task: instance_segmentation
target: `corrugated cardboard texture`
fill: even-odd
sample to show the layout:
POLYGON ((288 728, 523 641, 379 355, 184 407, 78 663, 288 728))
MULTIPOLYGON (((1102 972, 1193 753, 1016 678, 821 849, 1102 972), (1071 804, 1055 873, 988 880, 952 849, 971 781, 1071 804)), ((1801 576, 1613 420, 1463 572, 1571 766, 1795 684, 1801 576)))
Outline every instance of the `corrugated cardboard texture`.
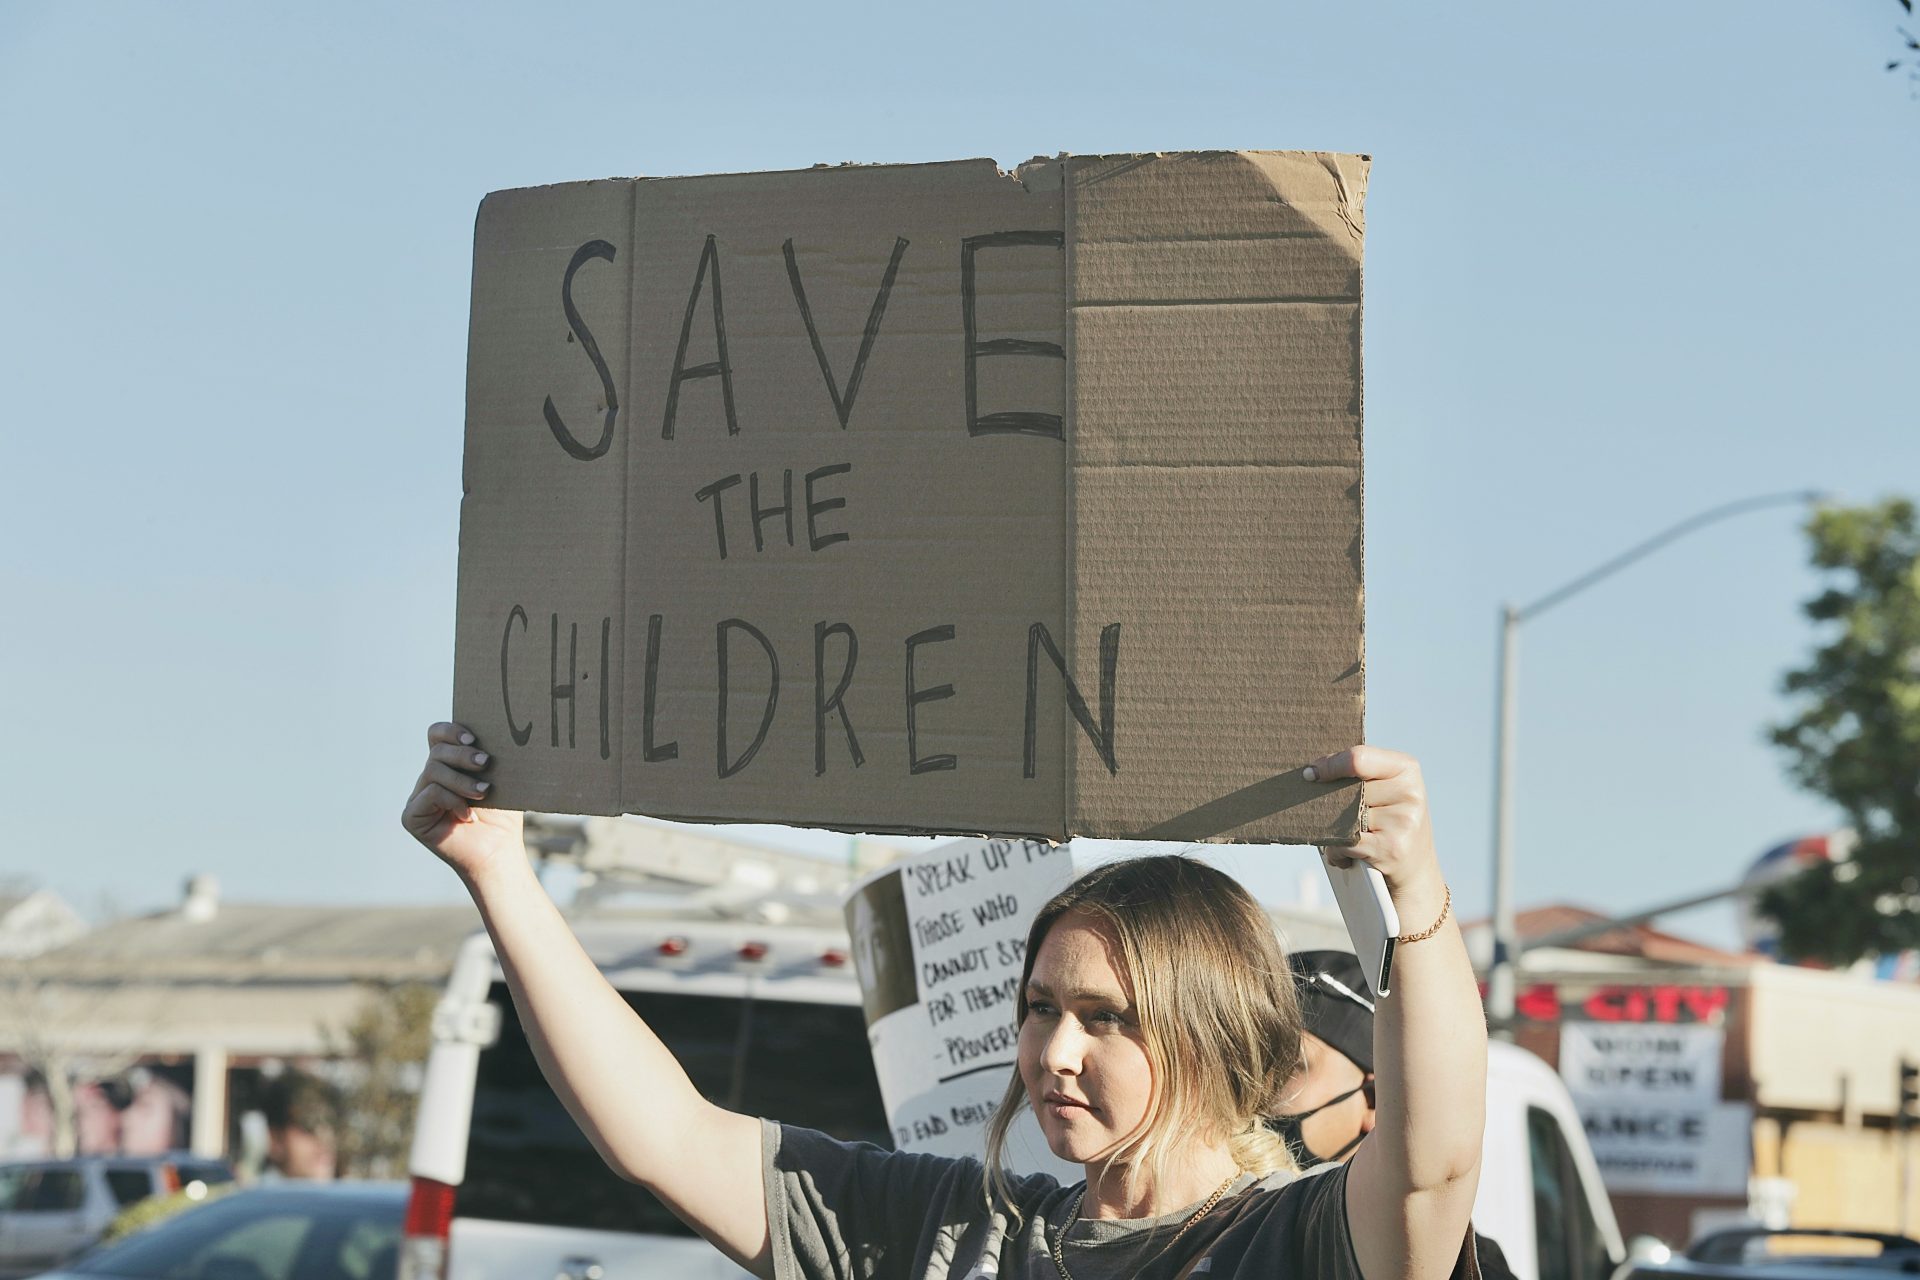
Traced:
POLYGON ((1090 835, 1197 839, 1323 839, 1356 826, 1359 794, 1302 783, 1294 769, 1320 751, 1361 740, 1361 204, 1366 162, 1354 157, 1214 153, 1067 160, 1068 281, 1072 412, 1070 589, 1076 653, 1094 653, 1101 630, 1119 622, 1125 640, 1150 637, 1151 661, 1127 660, 1115 719, 1128 727, 1124 770, 1111 772, 1081 744, 1072 763, 1071 830, 1090 835))
POLYGON ((1008 176, 987 161, 578 184, 489 195, 477 221, 454 713, 497 755, 495 803, 551 810, 905 831, 1326 842, 1348 838, 1360 818, 1359 790, 1302 784, 1302 763, 1362 738, 1360 295, 1364 158, 1283 153, 1184 153, 1037 161, 1008 176))

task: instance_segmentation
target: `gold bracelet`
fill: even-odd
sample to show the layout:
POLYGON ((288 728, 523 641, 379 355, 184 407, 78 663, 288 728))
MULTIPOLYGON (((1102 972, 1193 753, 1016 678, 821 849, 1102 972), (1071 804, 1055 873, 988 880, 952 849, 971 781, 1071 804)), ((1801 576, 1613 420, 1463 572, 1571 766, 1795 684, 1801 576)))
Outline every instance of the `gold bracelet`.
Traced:
POLYGON ((1434 923, 1425 930, 1418 933, 1399 936, 1394 939, 1395 943, 1403 945, 1417 942, 1428 939, 1438 932, 1449 916, 1451 904, 1451 888, 1443 883, 1445 894, 1442 911, 1434 923))

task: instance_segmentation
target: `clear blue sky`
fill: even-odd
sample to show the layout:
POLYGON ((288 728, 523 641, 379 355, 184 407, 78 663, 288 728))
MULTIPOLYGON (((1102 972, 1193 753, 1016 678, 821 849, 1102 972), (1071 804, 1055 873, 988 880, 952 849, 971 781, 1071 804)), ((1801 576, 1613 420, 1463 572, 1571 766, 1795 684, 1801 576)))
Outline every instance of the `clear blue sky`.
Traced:
MULTIPOLYGON (((1667 523, 1725 499, 1808 486, 1864 501, 1920 482, 1915 371, 1920 325, 1920 100, 1881 64, 1897 53, 1895 1, 1379 4, 657 5, 54 3, 0 3, 0 590, 0 733, 8 814, 0 873, 33 876, 85 909, 160 906, 190 870, 215 872, 236 900, 451 900, 456 884, 395 822, 430 722, 449 707, 471 219, 488 190, 580 178, 1044 153, 1223 147, 1334 149, 1373 154, 1366 291, 1369 737, 1426 759, 1449 871, 1468 915, 1487 908, 1495 615, 1503 598, 1530 599, 1667 523)), ((1814 641, 1797 608, 1814 588, 1793 512, 1777 510, 1705 531, 1527 628, 1521 681, 1519 897, 1620 908, 1728 880, 1765 845, 1831 824, 1832 814, 1790 788, 1761 733, 1784 710, 1777 679, 1814 641)), ((1240 854, 1290 890, 1307 853, 1240 854)))

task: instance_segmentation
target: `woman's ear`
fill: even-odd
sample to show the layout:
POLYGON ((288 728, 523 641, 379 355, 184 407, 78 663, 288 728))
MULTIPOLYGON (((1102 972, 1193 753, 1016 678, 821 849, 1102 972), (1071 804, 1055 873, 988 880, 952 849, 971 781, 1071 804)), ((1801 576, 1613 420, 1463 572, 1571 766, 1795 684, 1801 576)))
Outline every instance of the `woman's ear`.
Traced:
POLYGON ((1361 1131, 1363 1135, 1372 1131, 1376 1126, 1377 1121, 1376 1100, 1376 1082, 1374 1074, 1368 1073, 1363 1076, 1361 1096, 1367 1106, 1361 1120, 1361 1131))

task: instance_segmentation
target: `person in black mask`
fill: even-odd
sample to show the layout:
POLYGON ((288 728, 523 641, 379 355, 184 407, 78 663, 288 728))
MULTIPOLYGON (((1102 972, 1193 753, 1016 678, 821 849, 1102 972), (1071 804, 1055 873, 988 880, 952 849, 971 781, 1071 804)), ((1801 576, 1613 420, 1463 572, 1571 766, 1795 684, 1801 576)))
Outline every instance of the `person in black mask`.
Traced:
MULTIPOLYGON (((1376 1124, 1373 1063, 1374 999, 1356 957, 1348 952, 1322 950, 1289 953, 1303 1017, 1303 1067, 1288 1083, 1281 1112, 1268 1118, 1268 1125, 1281 1135, 1301 1169, 1348 1160, 1376 1124)), ((1514 1280, 1498 1243, 1479 1233, 1474 1234, 1481 1275, 1488 1280, 1514 1280)))
POLYGON ((1289 954, 1303 1015, 1305 1065, 1284 1090, 1285 1111, 1270 1120, 1302 1168, 1346 1160, 1375 1125, 1373 1058, 1373 999, 1355 955, 1336 951, 1308 951, 1289 954))

